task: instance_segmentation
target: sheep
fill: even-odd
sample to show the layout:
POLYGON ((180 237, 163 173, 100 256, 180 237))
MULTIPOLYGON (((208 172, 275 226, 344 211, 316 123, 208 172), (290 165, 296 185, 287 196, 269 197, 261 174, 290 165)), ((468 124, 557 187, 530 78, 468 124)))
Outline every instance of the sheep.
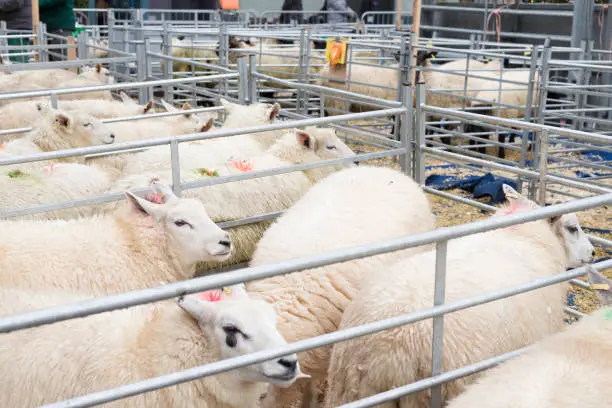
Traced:
MULTIPOLYGON (((103 124, 97 119, 83 112, 65 112, 44 106, 41 112, 42 117, 38 127, 27 133, 23 138, 11 140, 0 146, 0 158, 7 158, 13 156, 31 154, 111 143, 115 142, 115 135, 103 124)), ((21 165, 2 166, 2 171, 8 171, 11 178, 12 172, 28 169, 45 167, 50 164, 46 161, 39 161, 21 165)), ((83 162, 83 157, 73 157, 60 160, 70 162, 83 162)))
MULTIPOLYGON (((184 41, 177 38, 172 38, 171 47, 173 57, 191 60, 202 63, 211 64, 215 64, 218 60, 218 55, 216 54, 214 46, 197 45, 192 41, 184 41)), ((190 64, 183 62, 173 61, 173 72, 192 72, 192 68, 190 64)), ((211 71, 204 68, 196 66, 194 70, 198 73, 202 71, 206 72, 211 71)), ((212 85, 217 83, 208 83, 212 85)))
MULTIPOLYGON (((0 385, 0 405, 7 407, 33 407, 162 375, 287 344, 276 328, 274 308, 264 302, 250 299, 238 285, 236 286, 184 296, 177 299, 94 315, 3 335, 0 351, 0 361, 11 366, 11 375, 5 375, 0 385)), ((269 360, 225 373, 142 394, 112 403, 108 407, 132 407, 141 408, 170 406, 180 408, 199 406, 210 408, 258 408, 260 399, 270 383, 288 387, 298 378, 304 377, 294 353, 278 359, 269 360)), ((85 296, 56 290, 28 291, 2 288, 0 309, 3 313, 86 300, 85 296)))
MULTIPOLYGON (((192 157, 198 162, 192 167, 214 166, 219 159, 225 162, 231 155, 246 157, 254 156, 262 153, 272 145, 278 137, 278 133, 274 131, 268 131, 250 135, 241 135, 180 145, 181 165, 185 164, 184 157, 192 157), (199 150, 198 154, 193 153, 194 150, 199 150), (200 158, 199 154, 205 155, 200 158)), ((230 129, 274 123, 276 117, 280 110, 280 105, 259 103, 247 106, 235 104, 223 99, 220 99, 228 114, 222 129, 230 129)), ((170 152, 166 146, 149 149, 150 150, 136 154, 127 164, 124 170, 125 174, 140 174, 147 172, 168 169, 170 161, 170 152)))
POLYGON ((109 55, 109 51, 107 50, 109 47, 109 39, 91 39, 87 42, 91 45, 88 49, 89 55, 93 55, 93 58, 104 58, 109 55), (106 49, 95 48, 97 47, 105 48, 106 49))
MULTIPOLYGON (((431 230, 435 228, 435 221, 424 193, 411 178, 394 169, 360 166, 333 174, 314 186, 266 231, 257 246, 249 265, 256 266, 347 247, 431 230)), ((413 249, 345 262, 248 283, 247 288, 252 298, 262 298, 273 304, 279 317, 278 324, 279 330, 291 342, 331 332, 339 325, 343 310, 356 295, 367 275, 385 273, 385 265, 404 256, 421 252, 429 248, 418 247, 413 249)), ((325 380, 330 351, 329 347, 306 351, 301 355, 300 360, 304 368, 320 387, 325 380)), ((276 407, 298 406, 303 390, 297 385, 277 395, 276 407)))
MULTIPOLYGON (((110 118, 126 116, 132 116, 145 114, 151 112, 152 100, 146 105, 131 104, 115 101, 91 99, 74 101, 73 100, 59 101, 58 108, 67 112, 78 110, 97 118, 110 118)), ((0 125, 0 130, 4 130, 29 127, 34 126, 40 118, 42 107, 46 103, 34 101, 21 101, 8 104, 0 108, 0 115, 3 119, 0 125)))
POLYGON ((58 88, 57 84, 78 80, 88 81, 97 84, 109 84, 114 82, 114 78, 107 69, 98 64, 94 67, 83 67, 80 74, 67 70, 61 69, 30 70, 13 72, 10 76, 3 77, 0 81, 0 89, 7 91, 23 91, 31 89, 31 87, 50 88, 58 88))
MULTIPOLYGON (((449 302, 563 272, 568 267, 574 267, 593 260, 593 248, 573 213, 547 220, 541 220, 459 238, 448 243, 446 259, 446 288, 445 301, 449 302)), ((448 371, 518 348, 556 332, 562 327, 565 289, 564 285, 553 285, 535 292, 527 293, 445 315, 443 370, 448 371)), ((325 407, 337 406, 425 378, 431 374, 431 319, 334 345, 331 357, 325 407)), ((355 326, 431 307, 433 303, 434 285, 435 251, 407 257, 390 266, 385 274, 367 281, 342 316, 341 329, 355 326)), ((529 211, 537 206, 505 184, 504 191, 511 204, 498 210, 494 216, 529 211)), ((426 391, 401 398, 400 406, 408 408, 428 406, 426 391)), ((443 385, 443 396, 445 400, 458 394, 473 377, 469 377, 443 385)), ((396 407, 396 401, 380 407, 396 407)))
POLYGON ((40 290, 52 288, 68 289, 98 296, 151 287, 162 281, 175 281, 190 278, 194 273, 196 263, 202 261, 223 261, 229 258, 232 246, 229 235, 214 224, 201 203, 193 199, 178 199, 169 188, 153 178, 150 185, 158 195, 152 199, 162 203, 155 203, 125 191, 126 202, 108 216, 65 221, 43 221, 21 220, 3 222, 0 248, 5 252, 0 259, 0 286, 40 290))
MULTIPOLYGON (((282 136, 277 143, 266 152, 255 156, 219 156, 216 150, 209 151, 206 141, 200 145, 193 144, 182 157, 181 182, 197 181, 203 177, 232 175, 250 171, 257 171, 336 158, 354 156, 353 152, 337 137, 333 129, 308 127, 303 131, 294 129, 282 136)), ((197 197, 208 210, 211 217, 215 222, 229 221, 284 210, 298 200, 309 187, 330 174, 347 166, 336 165, 229 183, 219 184, 202 188, 183 191, 184 197, 197 197)), ((235 249, 230 259, 219 266, 235 264, 249 260, 257 242, 270 222, 263 222, 238 226, 230 230, 235 249)), ((126 176, 114 183, 111 192, 135 188, 142 185, 150 175, 150 171, 141 174, 126 176)), ((208 262, 198 265, 198 273, 203 273, 217 266, 208 262)), ((171 180, 171 171, 154 171, 163 180, 171 180)))
POLYGON ((612 346, 612 337, 610 331, 612 324, 612 281, 590 267, 589 278, 592 284, 602 285, 596 289, 604 307, 561 332, 543 340, 526 351, 520 356, 504 363, 488 372, 462 394, 449 403, 448 408, 463 408, 479 406, 490 408, 526 408, 530 407, 547 408, 600 408, 608 405, 612 399, 612 392, 609 385, 611 372, 610 357, 612 346))

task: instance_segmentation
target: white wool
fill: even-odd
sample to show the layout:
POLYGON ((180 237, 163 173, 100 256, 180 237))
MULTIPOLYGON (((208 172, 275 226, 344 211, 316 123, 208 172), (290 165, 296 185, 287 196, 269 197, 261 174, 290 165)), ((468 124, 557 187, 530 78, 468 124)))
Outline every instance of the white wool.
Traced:
POLYGON ((166 196, 166 203, 156 204, 126 192, 127 201, 111 215, 65 221, 4 221, 1 226, 0 247, 4 253, 0 258, 0 286, 28 289, 43 289, 56 288, 78 291, 100 296, 155 286, 164 281, 170 282, 189 278, 193 275, 196 263, 202 261, 222 261, 228 258, 231 245, 228 235, 211 221, 202 204, 194 199, 177 199, 167 187, 154 182, 153 187, 166 196))
MULTIPOLYGON (((243 160, 251 164, 253 171, 283 167, 298 164, 355 155, 335 134, 334 129, 308 127, 303 131, 294 130, 287 133, 273 146, 266 152, 254 156, 240 155, 233 156, 219 155, 217 150, 208 149, 208 140, 200 145, 194 144, 182 154, 181 182, 203 179, 207 175, 203 175, 198 171, 213 170, 222 176, 242 173, 232 160, 239 162, 243 160)), ((287 209, 306 192, 311 185, 345 166, 328 166, 321 168, 235 182, 184 191, 183 197, 197 197, 207 208, 212 219, 216 222, 230 221, 287 209)), ((249 260, 257 242, 267 227, 267 223, 241 225, 230 230, 235 248, 229 263, 237 263, 249 260)), ((111 191, 119 191, 135 188, 144 184, 151 173, 145 172, 138 175, 130 175, 117 181, 111 191)), ((170 170, 154 172, 162 179, 170 181, 170 170)), ((201 265, 200 270, 208 270, 215 265, 201 265)), ((242 170, 250 171, 248 167, 242 170)))
MULTIPOLYGON (((345 69, 341 71, 331 71, 329 63, 326 63, 319 74, 322 78, 317 79, 317 84, 325 86, 330 88, 362 94, 380 99, 391 100, 397 100, 398 78, 397 72, 398 64, 377 67, 354 64, 346 64, 345 69), (348 83, 338 81, 348 80, 348 83), (347 77, 350 71, 350 78, 347 77)), ((343 100, 330 96, 325 99, 325 107, 332 110, 328 113, 332 115, 339 114, 346 109, 346 104, 349 103, 349 111, 360 111, 375 110, 379 108, 343 100), (339 110, 340 113, 334 110, 339 110)))
POLYGON ((479 406, 490 408, 597 408, 608 406, 612 398, 612 390, 609 383, 612 372, 612 307, 612 281, 597 272, 589 271, 590 282, 609 287, 597 289, 604 307, 566 329, 562 332, 545 339, 515 358, 486 373, 483 377, 454 400, 449 403, 448 408, 468 408, 479 406))
MULTIPOLYGON (((275 142, 280 133, 276 131, 270 132, 269 131, 252 135, 248 134, 208 140, 187 144, 183 143, 179 145, 179 153, 181 157, 181 164, 188 171, 196 167, 215 167, 219 162, 223 163, 231 156, 248 158, 262 153, 275 142), (194 158, 196 163, 188 162, 189 158, 194 158)), ((228 114, 222 129, 230 129, 274 123, 280 108, 277 104, 273 105, 261 103, 246 106, 235 104, 222 100, 228 114)), ((141 174, 145 172, 170 170, 170 152, 167 146, 163 146, 150 149, 144 152, 133 155, 130 159, 125 169, 125 174, 130 175, 141 174)), ((158 137, 170 135, 158 134, 158 137)))
MULTIPOLYGON (((335 173, 314 186, 266 231, 258 244, 250 265, 257 266, 348 247, 433 230, 435 221, 424 193, 412 179, 398 171, 386 168, 360 166, 335 173)), ((429 248, 415 248, 409 250, 350 261, 247 283, 247 289, 253 298, 261 297, 274 305, 278 315, 278 328, 288 341, 292 342, 328 333, 337 329, 344 309, 357 294, 367 276, 373 274, 380 278, 386 274, 386 264, 407 255, 421 252, 429 248)), ((305 372, 312 375, 320 386, 325 380, 331 348, 327 347, 304 352, 299 357, 305 372)), ((281 390, 275 405, 280 407, 299 406, 301 389, 295 386, 287 390, 281 390)))
MULTIPOLYGON (((276 329, 274 310, 263 302, 233 295, 234 291, 219 302, 207 302, 199 299, 198 294, 187 296, 176 301, 171 300, 114 311, 3 335, 3 340, 0 346, 0 361, 5 367, 10 364, 12 373, 0 382, 0 405, 4 407, 33 407, 195 367, 227 358, 285 345, 285 341, 276 329), (250 335, 247 339, 238 334, 237 347, 231 348, 226 344, 227 335, 223 329, 230 325, 250 335)), ((260 399, 265 392, 271 376, 279 378, 278 383, 290 385, 300 373, 298 364, 294 373, 277 359, 239 369, 109 403, 108 407, 127 407, 144 408, 170 406, 178 408, 200 407, 213 408, 258 408, 260 399)), ((5 314, 86 300, 87 296, 55 291, 24 291, 1 288, 0 293, 0 313, 5 314)), ((283 358, 285 362, 296 362, 294 354, 283 358)))
MULTIPOLYGON (((103 195, 111 185, 113 180, 108 173, 96 167, 74 163, 53 163, 44 168, 34 168, 26 170, 23 175, 16 177, 10 177, 3 171, 0 175, 0 211, 19 209, 54 203, 103 195)), ((52 219, 61 218, 68 219, 88 215, 92 212, 87 207, 78 207, 64 210, 34 214, 20 217, 30 219, 52 219)))
MULTIPOLYGON (((447 253, 445 302, 452 302, 471 296, 500 289, 563 272, 570 262, 561 238, 555 233, 548 219, 473 235, 449 241, 447 253)), ((555 285, 542 289, 444 315, 444 332, 443 369, 448 371, 517 349, 558 331, 563 325, 564 294, 566 289, 564 285, 555 285)), ((432 320, 422 321, 335 345, 333 349, 330 365, 326 406, 333 407, 420 380, 431 375, 431 344, 432 320)), ((388 271, 369 280, 345 311, 339 328, 347 328, 428 308, 433 306, 435 258, 435 251, 406 258, 390 266, 388 271)), ((402 407, 419 408, 428 406, 427 392, 420 392, 400 399, 402 407)), ((443 396, 445 400, 459 394, 474 377, 469 377, 446 384, 443 388, 443 396)), ((529 211, 528 206, 521 205, 517 211, 529 211)), ((564 222, 563 217, 554 223, 564 222)), ((396 406, 394 402, 384 407, 396 406)))

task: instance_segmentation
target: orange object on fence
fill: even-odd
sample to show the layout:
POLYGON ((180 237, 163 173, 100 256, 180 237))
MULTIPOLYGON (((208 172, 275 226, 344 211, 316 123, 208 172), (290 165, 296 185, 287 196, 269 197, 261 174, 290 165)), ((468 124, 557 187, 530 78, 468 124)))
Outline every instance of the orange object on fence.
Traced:
POLYGON ((239 0, 220 0, 220 6, 222 10, 238 10, 239 8, 239 0))
POLYGON ((326 45, 326 56, 325 54, 326 61, 330 62, 332 69, 339 64, 345 64, 346 53, 347 49, 347 40, 342 40, 340 41, 335 39, 329 38, 326 45))

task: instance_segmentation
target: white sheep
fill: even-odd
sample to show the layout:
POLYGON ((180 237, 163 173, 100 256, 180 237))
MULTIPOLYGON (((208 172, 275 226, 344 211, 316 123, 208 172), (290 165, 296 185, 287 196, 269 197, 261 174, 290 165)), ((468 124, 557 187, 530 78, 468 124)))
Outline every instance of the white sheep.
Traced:
MULTIPOLYGON (((150 112, 152 107, 152 100, 146 105, 131 104, 115 101, 93 99, 89 100, 69 100, 59 101, 57 108, 67 112, 78 110, 97 118, 111 118, 127 116, 132 116, 145 114, 150 112)), ((3 119, 0 125, 0 130, 4 130, 29 127, 35 126, 40 119, 42 106, 49 104, 37 101, 19 101, 0 107, 0 115, 3 119)))
MULTIPOLYGON (((574 214, 552 218, 472 235, 449 241, 447 250, 445 302, 450 302, 563 272, 568 267, 574 267, 593 260, 593 248, 574 214)), ((448 371, 517 349, 559 331, 563 324, 565 286, 560 284, 444 315, 443 371, 448 371)), ((432 320, 425 320, 334 345, 330 365, 325 406, 334 407, 431 376, 431 351, 432 320)), ((434 290, 435 251, 428 251, 402 260, 389 267, 385 274, 368 280, 350 305, 345 310, 340 328, 347 328, 432 307, 434 290)), ((497 215, 529 211, 537 206, 505 184, 504 190, 511 205, 498 210, 497 215)), ((428 392, 424 391, 401 398, 400 406, 408 408, 427 407, 428 392)), ((443 385, 444 400, 457 395, 474 377, 469 377, 443 385)), ((396 401, 380 406, 395 407, 396 401)))
MULTIPOLYGON (((220 161, 224 162, 231 156, 249 158, 262 153, 274 143, 280 134, 276 131, 268 131, 259 133, 234 136, 178 145, 181 158, 181 165, 185 165, 184 157, 196 157, 196 164, 188 167, 200 167, 213 166, 220 161), (193 153, 197 148, 199 153, 193 153), (197 156, 201 154, 205 156, 197 156)), ((221 98, 221 102, 227 111, 227 116, 222 129, 230 129, 274 123, 280 109, 279 104, 272 104, 259 103, 247 106, 231 103, 221 98)), ((145 152, 134 155, 127 164, 125 168, 125 174, 140 174, 147 172, 169 169, 170 163, 170 150, 165 146, 150 149, 145 152)))
MULTIPOLYGON (((116 136, 103 124, 97 119, 83 112, 66 112, 43 106, 41 113, 42 117, 38 126, 21 138, 11 140, 0 146, 0 158, 7 158, 13 156, 34 154, 44 152, 113 143, 116 136)), ((28 169, 45 167, 49 165, 48 161, 40 161, 1 167, 0 172, 11 172, 17 170, 24 171, 28 169)), ((83 157, 73 157, 60 160, 71 162, 83 162, 83 157)))
POLYGON ((86 66, 82 68, 80 74, 64 69, 55 69, 33 70, 15 71, 9 76, 3 77, 0 83, 0 89, 7 91, 22 91, 30 89, 30 87, 52 88, 56 88, 59 83, 80 79, 93 82, 97 84, 109 84, 114 83, 114 78, 110 73, 108 69, 104 68, 99 64, 94 67, 86 66))
MULTIPOLYGON (((4 173, 0 173, 0 211, 12 210, 65 201, 104 195, 119 175, 100 168, 96 166, 73 163, 52 163, 44 168, 31 168, 16 175, 15 173, 11 173, 12 177, 4 173)), ((87 207, 76 207, 63 210, 33 214, 19 217, 21 219, 37 219, 41 220, 62 219, 71 219, 91 215, 91 210, 87 207)))
MULTIPOLYGON (((256 266, 347 247, 428 231, 435 228, 435 220, 424 193, 412 179, 398 171, 386 168, 361 166, 341 171, 328 177, 314 186, 266 231, 257 246, 249 265, 256 266)), ((292 342, 331 332, 337 329, 344 309, 357 294, 367 276, 373 274, 379 277, 386 274, 386 264, 410 254, 418 253, 430 248, 418 248, 350 261, 247 283, 247 290, 253 298, 262 298, 273 304, 278 315, 278 328, 288 341, 292 342)), ((320 388, 325 380, 331 346, 307 351, 301 354, 300 361, 306 372, 312 376, 320 388)), ((302 391, 297 384, 277 395, 276 406, 281 407, 299 406, 302 391)))
POLYGON ((545 339, 515 358, 488 372, 462 394, 448 404, 448 408, 469 408, 479 406, 490 408, 597 408, 608 406, 612 400, 612 390, 609 383, 612 373, 611 359, 612 355, 612 280, 591 269, 588 274, 592 285, 600 285, 597 290, 604 307, 558 334, 545 339))
MULTIPOLYGON (((213 176, 223 176, 314 162, 329 159, 354 156, 353 152, 337 137, 333 129, 308 127, 303 131, 295 129, 288 132, 273 145, 267 152, 252 156, 218 156, 214 150, 210 152, 207 146, 208 140, 200 145, 193 144, 186 155, 182 156, 181 181, 186 182, 213 176)), ((185 197, 197 197, 204 205, 215 222, 230 221, 287 209, 305 193, 313 184, 345 166, 336 165, 260 178, 220 184, 182 192, 185 197)), ((227 264, 240 263, 249 260, 257 242, 269 224, 269 222, 241 225, 230 230, 235 249, 227 264)), ((143 185, 151 174, 146 172, 140 174, 123 177, 116 182, 111 190, 115 192, 135 188, 143 185)), ((171 180, 169 169, 155 172, 163 180, 171 180)), ((209 263, 198 266, 198 272, 204 272, 216 266, 209 263)))
MULTIPOLYGON (((285 345, 286 342, 275 327, 276 316, 272 307, 264 302, 250 299, 238 285, 231 287, 184 296, 175 301, 167 301, 104 313, 3 335, 0 347, 0 361, 5 367, 10 363, 11 371, 0 383, 0 405, 4 407, 33 407, 199 366, 221 360, 285 345)), ((135 396, 109 404, 109 407, 128 407, 144 408, 170 406, 178 408, 198 407, 215 408, 258 408, 262 397, 270 383, 289 386, 298 378, 303 377, 295 353, 280 358, 135 396)), ((86 300, 83 295, 48 290, 25 291, 2 288, 0 310, 2 314, 86 300)))
POLYGON ((189 278, 193 275, 196 263, 203 261, 223 261, 229 258, 231 251, 231 242, 228 234, 213 223, 202 204, 194 199, 178 199, 167 186, 154 181, 150 184, 159 195, 152 199, 163 203, 158 204, 126 192, 127 201, 113 214, 107 216, 64 221, 3 221, 0 247, 4 253, 0 260, 0 286, 41 290, 51 288, 68 289, 94 295, 105 295, 155 286, 161 281, 175 281, 189 278), (38 246, 35 242, 45 243, 38 246))
MULTIPOLYGON (((187 40, 181 40, 177 38, 172 38, 171 47, 172 56, 178 58, 193 60, 197 62, 209 64, 216 64, 219 58, 215 51, 215 46, 211 45, 197 44, 195 42, 187 40)), ((187 63, 177 61, 173 61, 173 72, 192 72, 192 66, 187 63)), ((195 69, 196 72, 208 72, 211 70, 196 66, 195 69)), ((217 83, 210 83, 206 86, 212 85, 217 83)))

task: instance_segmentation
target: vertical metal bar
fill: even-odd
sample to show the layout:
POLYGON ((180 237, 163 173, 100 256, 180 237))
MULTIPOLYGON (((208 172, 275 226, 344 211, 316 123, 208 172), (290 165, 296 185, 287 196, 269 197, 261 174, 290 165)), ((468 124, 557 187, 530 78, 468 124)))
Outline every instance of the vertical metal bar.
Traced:
POLYGON ((572 48, 578 48, 582 41, 589 41, 592 28, 592 22, 594 10, 594 0, 583 0, 574 2, 572 25, 571 44, 572 48))
POLYGON ((540 154, 539 165, 539 175, 538 202, 541 206, 545 205, 546 201, 546 178, 548 170, 548 162, 549 134, 548 130, 542 130, 540 133, 540 149, 539 156, 540 154))
MULTIPOLYGON (((136 46, 137 64, 137 75, 138 81, 146 81, 146 57, 145 46, 144 42, 137 42, 136 46)), ((140 86, 139 89, 139 102, 142 106, 147 103, 146 86, 140 86)))
MULTIPOLYGON (((542 75, 536 83, 535 79, 535 75, 538 65, 538 48, 535 46, 531 46, 531 56, 529 81, 528 85, 526 106, 523 119, 527 122, 531 121, 534 94, 538 95, 536 90, 535 94, 534 89, 540 89, 540 93, 544 91, 540 86, 543 80, 542 75)), ((521 133, 521 144, 520 167, 523 168, 526 166, 527 156, 528 134, 530 130, 524 129, 521 133)))
MULTIPOLYGON (((89 57, 88 36, 87 32, 84 31, 79 33, 77 39, 77 46, 78 58, 81 59, 88 59, 89 57)), ((95 54, 95 48, 94 50, 94 56, 95 54)))
MULTIPOLYGON (((305 29, 303 27, 300 31, 300 44, 298 60, 298 69, 297 78, 299 83, 303 83, 305 75, 304 74, 304 63, 305 59, 306 43, 305 29)), ((303 90, 298 87, 296 94, 296 113, 302 113, 302 106, 303 90)))
POLYGON ((412 126, 412 89, 405 81, 401 89, 401 96, 403 104, 406 108, 406 112, 396 116, 400 120, 395 120, 395 124, 399 124, 399 139, 402 145, 405 149, 405 153, 400 156, 400 165, 401 169, 406 175, 410 175, 412 158, 412 144, 409 138, 413 131, 412 126))
POLYGON ((52 92, 50 95, 50 99, 51 107, 54 109, 58 109, 58 103, 57 96, 55 92, 52 92))
MULTIPOLYGON (((445 296, 446 274, 447 241, 439 241, 436 245, 435 280, 434 299, 434 307, 444 304, 445 296)), ((433 317, 432 344, 432 376, 437 376, 443 373, 443 351, 444 329, 444 315, 433 317)), ((442 385, 436 385, 431 388, 430 408, 442 408, 442 385)))
POLYGON ((238 74, 239 72, 238 81, 238 99, 240 104, 246 104, 247 85, 247 65, 246 56, 240 56, 238 59, 238 74))
MULTIPOLYGON (((151 49, 150 38, 146 37, 144 40, 144 56, 145 76, 146 80, 152 78, 152 62, 151 49)), ((153 88, 148 86, 145 90, 145 104, 153 95, 153 88)))
POLYGON ((177 197, 181 197, 180 176, 180 170, 179 149, 179 145, 176 138, 172 138, 170 143, 171 157, 172 185, 173 192, 177 197))
POLYGON ((36 43, 38 51, 38 62, 48 62, 48 53, 47 48, 42 48, 49 44, 47 44, 45 33, 44 23, 38 23, 35 28, 36 30, 36 43))
MULTIPOLYGON (((310 82, 310 58, 307 57, 311 55, 311 32, 310 28, 306 28, 305 35, 305 43, 306 47, 305 54, 303 58, 304 69, 303 72, 303 82, 309 84, 310 82)), ((302 98, 305 98, 302 114, 308 114, 309 110, 309 102, 311 94, 307 91, 302 90, 302 98)))
MULTIPOLYGON (((172 44, 168 22, 164 22, 163 25, 162 37, 161 52, 162 54, 170 56, 172 55, 172 44)), ((172 61, 165 59, 162 61, 163 79, 171 79, 172 61)), ((170 96, 170 89, 173 87, 166 85, 162 86, 165 100, 172 104, 174 98, 170 96)))
POLYGON ((250 95, 249 97, 250 103, 257 103, 258 99, 257 83, 256 72, 257 72, 256 65, 255 54, 248 54, 249 66, 249 81, 250 95))
POLYGON ((415 168, 415 179, 420 185, 424 185, 425 179, 425 158, 421 149, 425 146, 424 136, 425 132, 426 113, 422 108, 422 106, 425 102, 425 85, 419 82, 416 86, 416 102, 415 121, 416 123, 414 128, 415 134, 414 139, 416 143, 413 150, 415 154, 416 163, 415 168))

